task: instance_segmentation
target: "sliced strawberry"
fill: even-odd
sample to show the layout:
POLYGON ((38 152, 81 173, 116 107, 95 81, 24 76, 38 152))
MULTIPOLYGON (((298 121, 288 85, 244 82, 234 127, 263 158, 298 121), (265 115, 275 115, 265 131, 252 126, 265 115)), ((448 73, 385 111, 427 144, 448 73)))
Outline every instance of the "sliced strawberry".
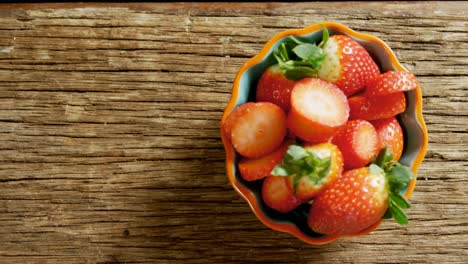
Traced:
POLYGON ((402 155, 404 143, 403 132, 401 126, 396 118, 392 117, 387 119, 382 119, 371 121, 372 124, 375 128, 377 132, 380 142, 379 150, 387 146, 389 150, 394 156, 394 160, 398 161, 402 155))
POLYGON ((339 133, 332 139, 332 143, 337 145, 343 156, 345 170, 348 170, 365 166, 370 163, 373 157, 376 156, 379 150, 379 139, 376 131, 372 124, 364 120, 353 120, 347 122, 345 127, 339 131, 339 133))
POLYGON ((283 110, 274 104, 266 102, 261 102, 257 103, 251 103, 244 109, 242 114, 238 116, 235 120, 231 130, 231 142, 238 153, 245 157, 255 159, 266 155, 274 151, 282 142, 287 132, 286 125, 286 116, 283 110))
POLYGON ((325 57, 318 72, 318 77, 331 82, 338 86, 343 91, 346 96, 350 96, 362 90, 368 82, 377 77, 381 73, 377 65, 367 51, 357 42, 348 36, 342 35, 335 35, 330 37, 324 46, 323 50, 325 57))
POLYGON ((288 128, 298 137, 306 141, 313 143, 318 143, 327 141, 336 133, 338 129, 344 125, 348 119, 349 113, 349 108, 346 97, 340 89, 329 82, 314 78, 304 78, 296 83, 291 94, 291 109, 288 115, 288 128))
POLYGON ((319 233, 336 236, 355 234, 371 226, 382 218, 389 218, 393 217, 398 224, 408 224, 407 217, 401 209, 406 209, 411 206, 401 194, 401 190, 407 186, 410 181, 414 176, 410 168, 391 160, 390 156, 386 148, 378 154, 375 162, 368 167, 359 168, 347 171, 314 199, 309 212, 308 223, 312 230, 319 233))
POLYGON ((367 97, 385 95, 394 93, 399 92, 407 91, 416 89, 419 85, 419 83, 415 76, 412 73, 403 71, 389 71, 380 75, 370 82, 368 84, 366 90, 367 97))
POLYGON ((242 158, 238 165, 240 173, 243 179, 247 181, 253 181, 258 180, 270 175, 271 172, 274 167, 281 162, 286 151, 287 151, 288 147, 293 141, 288 139, 283 142, 281 146, 271 153, 263 157, 256 159, 252 159, 242 158))
POLYGON ((405 111, 406 105, 406 101, 405 97, 404 92, 398 92, 396 93, 388 94, 388 95, 368 97, 362 94, 354 96, 348 99, 350 110, 350 115, 349 119, 362 119, 370 121, 370 120, 383 119, 393 117, 405 111))
POLYGON ((262 187, 262 196, 263 200, 267 206, 280 212, 285 213, 290 211, 294 209, 302 203, 293 193, 290 177, 273 176, 269 176, 265 178, 262 187))
POLYGON ((256 93, 256 102, 270 102, 275 104, 282 108, 286 113, 290 110, 290 102, 291 92, 295 82, 286 78, 283 71, 278 64, 276 64, 266 69, 262 75, 258 83, 256 93))
POLYGON ((247 103, 241 105, 236 108, 229 114, 225 120, 225 121, 222 126, 222 130, 227 139, 231 140, 232 128, 235 123, 236 123, 238 118, 243 115, 247 112, 247 109, 249 109, 253 108, 255 103, 251 102, 247 102, 247 103))

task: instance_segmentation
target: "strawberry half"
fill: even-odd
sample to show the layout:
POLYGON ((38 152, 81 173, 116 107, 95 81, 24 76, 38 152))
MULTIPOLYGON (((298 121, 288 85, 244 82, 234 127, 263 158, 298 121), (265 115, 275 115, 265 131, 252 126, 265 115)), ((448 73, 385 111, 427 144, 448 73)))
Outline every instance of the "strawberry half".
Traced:
POLYGON ((353 120, 347 122, 344 128, 340 130, 338 134, 332 139, 332 143, 337 145, 343 155, 345 171, 346 170, 357 168, 365 166, 371 162, 371 160, 378 154, 380 144, 378 135, 373 125, 367 121, 363 120, 353 120))
POLYGON ((285 140, 280 147, 271 153, 261 158, 255 159, 242 158, 238 165, 240 173, 243 179, 247 181, 253 181, 258 180, 270 175, 271 172, 276 165, 280 163, 282 159, 289 146, 292 142, 292 140, 285 140))
POLYGON ((393 117, 405 111, 406 105, 406 101, 405 97, 404 92, 399 92, 380 96, 374 96, 368 97, 362 94, 351 97, 347 100, 350 108, 350 115, 349 119, 363 119, 368 121, 373 120, 389 118, 393 117))
POLYGON ((282 108, 286 113, 290 110, 290 102, 291 92, 295 82, 286 78, 284 74, 285 71, 280 68, 279 64, 276 64, 266 69, 262 75, 257 85, 256 96, 256 102, 270 102, 275 104, 282 108))
POLYGON ((405 224, 409 222, 401 209, 406 209, 411 206, 400 194, 401 189, 405 187, 413 176, 409 168, 398 163, 392 162, 385 148, 379 155, 378 163, 382 166, 376 164, 372 164, 368 167, 359 168, 345 172, 330 186, 316 197, 310 209, 308 223, 312 230, 318 233, 335 236, 355 234, 376 223, 379 219, 393 217, 400 224, 405 224))
POLYGON ((366 90, 367 97, 385 95, 400 92, 408 91, 416 89, 419 85, 419 83, 415 76, 411 72, 399 71, 390 71, 379 75, 375 79, 368 83, 366 90))
MULTIPOLYGON (((282 143, 287 131, 286 126, 286 116, 283 110, 274 104, 265 102, 261 102, 257 103, 245 103, 238 114, 234 113, 235 117, 233 119, 231 129, 231 142, 238 153, 245 157, 255 159, 266 155, 274 151, 282 143)), ((225 130, 229 131, 229 127, 225 130)))
POLYGON ((358 43, 350 37, 343 35, 333 35, 329 39, 323 48, 325 57, 318 72, 318 77, 331 82, 338 86, 345 94, 346 96, 350 96, 362 90, 368 82, 377 77, 381 73, 377 65, 367 51, 358 43))
POLYGON ((304 78, 296 83, 291 94, 291 108, 287 118, 287 125, 294 135, 306 141, 313 143, 318 143, 327 141, 345 124, 348 119, 349 113, 349 108, 346 97, 340 89, 333 84, 316 78, 304 78))
POLYGON ((291 181, 285 177, 269 176, 264 179, 262 187, 262 198, 267 206, 280 212, 285 213, 290 211, 294 209, 301 204, 301 201, 293 194, 293 190, 291 185, 291 181))
POLYGON ((325 189, 330 184, 340 175, 343 169, 343 159, 340 151, 337 146, 330 143, 320 143, 322 144, 309 145, 304 148, 298 145, 290 145, 280 164, 273 168, 272 175, 279 176, 284 176, 292 180, 294 193, 302 202, 308 202, 321 191, 325 189))
POLYGON ((387 119, 383 119, 371 121, 372 124, 375 128, 377 132, 380 142, 379 150, 387 146, 389 150, 394 156, 394 160, 398 161, 402 155, 404 143, 403 131, 397 119, 393 117, 387 119))

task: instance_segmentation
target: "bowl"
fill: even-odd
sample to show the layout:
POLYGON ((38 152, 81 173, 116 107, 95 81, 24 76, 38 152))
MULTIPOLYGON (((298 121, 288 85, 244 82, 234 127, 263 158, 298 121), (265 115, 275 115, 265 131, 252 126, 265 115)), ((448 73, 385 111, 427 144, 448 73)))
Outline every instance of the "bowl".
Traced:
MULTIPOLYGON (((294 29, 283 31, 275 35, 268 41, 257 55, 247 61, 238 71, 233 84, 231 98, 224 112, 221 122, 222 126, 230 112, 238 106, 249 101, 255 101, 255 91, 257 82, 265 69, 276 63, 272 53, 278 45, 287 40, 287 36, 294 36, 315 44, 321 39, 324 25, 328 30, 330 35, 341 34, 351 37, 363 46, 369 53, 380 68, 381 72, 390 70, 409 71, 401 65, 393 52, 385 42, 375 36, 357 32, 341 24, 333 22, 322 22, 300 29, 294 29)), ((247 201, 256 217, 265 225, 274 230, 289 233, 308 244, 319 245, 329 243, 339 238, 335 236, 329 236, 316 233, 307 226, 307 216, 310 204, 303 204, 291 212, 284 214, 271 209, 264 204, 261 195, 261 187, 262 181, 248 182, 242 179, 239 173, 237 165, 240 158, 227 138, 221 133, 222 139, 226 154, 226 166, 228 178, 234 189, 247 201)), ((407 109, 397 117, 402 127, 404 133, 405 145, 400 162, 410 167, 415 175, 425 155, 428 142, 427 130, 422 114, 422 93, 419 86, 416 90, 405 92, 407 103, 407 109)), ((374 230, 381 224, 382 219, 366 229, 347 237, 367 234, 374 230)), ((402 193, 409 200, 416 183, 416 176, 402 193)))

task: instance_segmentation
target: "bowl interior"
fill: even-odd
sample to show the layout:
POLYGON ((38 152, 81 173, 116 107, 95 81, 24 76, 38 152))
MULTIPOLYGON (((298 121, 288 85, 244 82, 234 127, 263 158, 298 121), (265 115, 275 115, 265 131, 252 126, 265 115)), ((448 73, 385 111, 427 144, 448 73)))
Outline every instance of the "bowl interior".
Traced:
MULTIPOLYGON (((323 235, 313 232, 307 225, 307 216, 310 204, 303 204, 291 212, 286 214, 279 213, 265 205, 262 199, 261 192, 262 180, 251 182, 245 181, 240 175, 237 166, 240 156, 236 154, 235 160, 231 168, 227 168, 234 172, 236 181, 251 192, 264 216, 276 223, 281 224, 294 225, 307 236, 314 238, 322 237, 323 235)), ((422 149, 424 144, 424 134, 423 125, 418 121, 416 107, 418 95, 415 91, 406 92, 407 108, 405 112, 397 116, 404 132, 405 142, 405 147, 400 162, 405 165, 412 167, 415 160, 418 154, 422 149)), ((259 79, 266 68, 276 63, 272 53, 275 48, 283 42, 288 41, 286 36, 272 45, 266 56, 244 72, 239 81, 238 94, 237 98, 233 98, 236 107, 249 101, 255 101, 255 90, 259 79)), ((351 35, 334 28, 328 28, 330 35, 341 34, 347 35, 355 40, 365 48, 380 67, 381 72, 392 70, 402 70, 401 65, 392 63, 391 56, 385 48, 377 43, 351 35)), ((321 40, 322 34, 322 30, 295 37, 305 42, 316 43, 321 40)), ((404 189, 401 194, 406 194, 407 189, 404 189)))

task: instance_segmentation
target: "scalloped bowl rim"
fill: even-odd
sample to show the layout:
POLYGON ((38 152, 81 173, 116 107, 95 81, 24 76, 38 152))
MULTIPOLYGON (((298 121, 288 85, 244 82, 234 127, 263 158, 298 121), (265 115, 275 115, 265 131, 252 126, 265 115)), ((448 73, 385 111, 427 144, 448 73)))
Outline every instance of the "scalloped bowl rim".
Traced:
MULTIPOLYGON (((270 50, 277 42, 288 36, 299 36, 311 34, 322 29, 322 25, 331 30, 332 29, 361 40, 372 42, 380 46, 386 53, 392 64, 398 70, 403 71, 407 71, 399 62, 396 56, 387 44, 379 38, 369 34, 357 32, 340 23, 332 22, 321 22, 299 29, 293 29, 282 31, 275 35, 266 43, 258 54, 246 61, 236 74, 232 90, 230 101, 224 111, 221 122, 221 128, 229 114, 235 107, 239 98, 240 80, 243 74, 249 69, 267 57, 270 50)), ((235 162, 235 150, 223 133, 221 132, 222 141, 226 152, 226 168, 229 180, 234 189, 245 199, 258 219, 265 225, 274 230, 289 233, 301 240, 312 245, 320 245, 330 243, 341 237, 350 237, 364 235, 373 231, 381 224, 382 220, 356 234, 345 236, 326 236, 317 238, 309 236, 300 230, 296 225, 289 223, 282 223, 274 222, 266 216, 260 208, 253 194, 245 187, 238 182, 232 169, 235 162)), ((422 145, 414 160, 411 168, 414 174, 417 175, 417 171, 423 160, 427 150, 428 141, 427 130, 422 113, 422 94, 421 89, 419 86, 415 91, 416 100, 415 105, 416 117, 422 130, 422 145)), ((413 192, 416 182, 416 176, 410 183, 405 194, 405 198, 409 198, 413 192)))

